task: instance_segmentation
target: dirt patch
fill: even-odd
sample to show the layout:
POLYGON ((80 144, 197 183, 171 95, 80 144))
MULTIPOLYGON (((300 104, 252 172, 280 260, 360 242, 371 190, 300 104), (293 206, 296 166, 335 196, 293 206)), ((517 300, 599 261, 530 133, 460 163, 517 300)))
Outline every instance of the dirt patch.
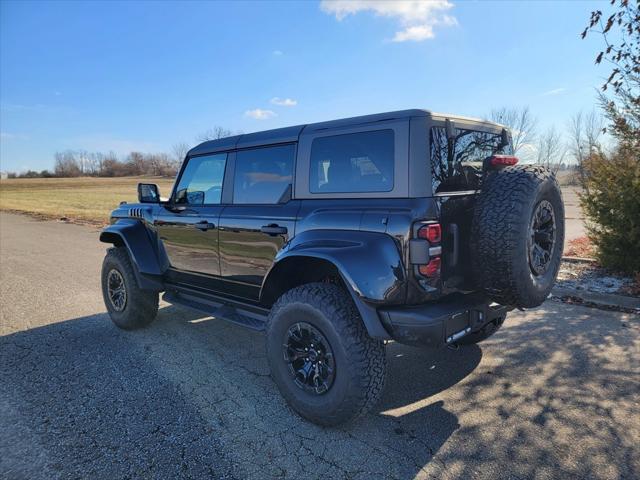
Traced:
POLYGON ((95 220, 71 217, 61 216, 36 212, 31 212, 19 210, 0 208, 0 211, 15 214, 24 215, 39 221, 58 221, 64 223, 83 225, 101 228, 107 226, 109 222, 102 220, 95 220))

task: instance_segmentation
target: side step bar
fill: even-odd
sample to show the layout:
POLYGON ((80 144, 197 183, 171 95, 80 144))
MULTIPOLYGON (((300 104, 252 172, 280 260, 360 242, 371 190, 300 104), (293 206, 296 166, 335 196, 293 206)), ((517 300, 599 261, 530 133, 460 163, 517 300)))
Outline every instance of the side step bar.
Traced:
POLYGON ((169 303, 184 306, 202 312, 209 316, 221 319, 258 331, 264 331, 266 326, 268 310, 257 307, 250 307, 251 310, 246 309, 226 303, 221 299, 202 294, 182 288, 176 289, 170 288, 163 294, 163 300, 169 303))

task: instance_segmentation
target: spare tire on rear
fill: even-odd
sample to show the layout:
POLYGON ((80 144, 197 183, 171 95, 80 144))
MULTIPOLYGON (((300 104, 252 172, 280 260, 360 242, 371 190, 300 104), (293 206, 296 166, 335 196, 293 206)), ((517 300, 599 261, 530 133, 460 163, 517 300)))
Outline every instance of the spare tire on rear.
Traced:
POLYGON ((564 241, 564 208, 561 193, 554 175, 546 168, 539 166, 512 166, 497 171, 489 172, 484 179, 478 199, 474 209, 471 240, 472 267, 476 281, 491 299, 501 304, 524 308, 531 308, 540 305, 548 296, 555 282, 560 264, 564 241))

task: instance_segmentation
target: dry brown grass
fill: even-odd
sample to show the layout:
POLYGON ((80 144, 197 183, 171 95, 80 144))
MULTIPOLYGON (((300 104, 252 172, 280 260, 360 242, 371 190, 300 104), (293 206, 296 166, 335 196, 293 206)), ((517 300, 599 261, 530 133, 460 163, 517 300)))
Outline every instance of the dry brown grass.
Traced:
POLYGON ((71 220, 101 224, 107 222, 111 211, 122 201, 135 202, 137 198, 137 182, 158 183, 162 195, 169 196, 173 183, 173 179, 153 177, 85 178, 18 179, 6 179, 0 181, 0 210, 17 211, 48 218, 66 218, 71 220))
POLYGON ((580 237, 569 241, 564 251, 564 255, 577 257, 588 258, 595 258, 595 247, 589 239, 590 238, 586 237, 580 237))

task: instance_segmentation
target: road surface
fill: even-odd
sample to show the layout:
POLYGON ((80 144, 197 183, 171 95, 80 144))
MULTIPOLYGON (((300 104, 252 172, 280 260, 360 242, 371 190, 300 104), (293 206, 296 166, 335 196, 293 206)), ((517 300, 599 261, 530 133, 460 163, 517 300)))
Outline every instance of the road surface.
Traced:
POLYGON ((502 330, 483 345, 451 350, 429 351, 393 344, 388 347, 389 374, 382 400, 373 412, 350 426, 327 430, 305 422, 288 409, 268 375, 262 335, 176 307, 162 305, 157 321, 147 329, 128 333, 117 329, 105 314, 99 287, 99 272, 105 246, 98 243, 96 229, 0 213, 0 479, 92 478, 320 478, 324 479, 419 478, 587 478, 640 478, 640 324, 639 317, 550 302, 536 310, 511 314, 502 330))
POLYGON ((562 192, 565 209, 565 248, 569 241, 586 236, 587 232, 584 224, 585 218, 580 205, 578 194, 581 190, 576 187, 562 187, 562 192))

